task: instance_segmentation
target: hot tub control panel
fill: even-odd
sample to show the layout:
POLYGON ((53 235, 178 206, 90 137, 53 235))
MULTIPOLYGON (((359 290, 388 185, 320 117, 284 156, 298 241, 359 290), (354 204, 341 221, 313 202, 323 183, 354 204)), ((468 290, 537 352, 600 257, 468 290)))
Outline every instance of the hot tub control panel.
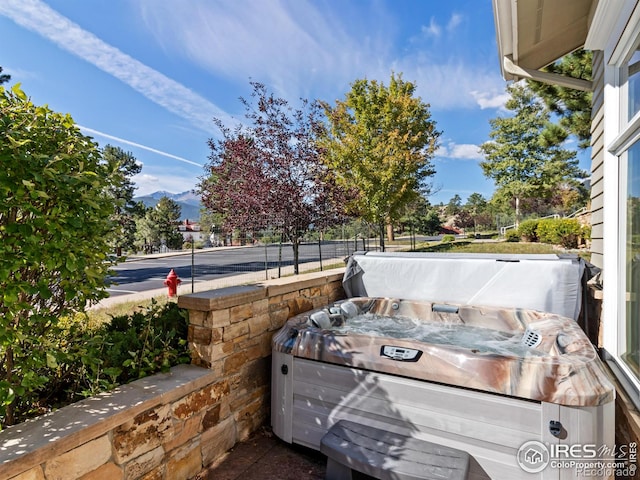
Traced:
POLYGON ((403 347, 388 345, 382 345, 380 355, 391 359, 399 361, 414 362, 418 361, 422 353, 420 350, 403 347))

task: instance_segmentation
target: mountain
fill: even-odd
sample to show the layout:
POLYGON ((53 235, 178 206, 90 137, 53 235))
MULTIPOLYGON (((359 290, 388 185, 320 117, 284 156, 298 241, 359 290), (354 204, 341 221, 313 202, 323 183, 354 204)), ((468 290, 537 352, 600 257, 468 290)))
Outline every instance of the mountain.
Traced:
POLYGON ((199 196, 191 191, 188 191, 176 194, 165 191, 157 191, 144 196, 134 197, 134 202, 142 201, 146 207, 150 207, 155 206, 162 197, 167 197, 175 201, 181 208, 181 213, 180 220, 188 219, 197 221, 200 217, 200 210, 202 206, 201 201, 199 196))

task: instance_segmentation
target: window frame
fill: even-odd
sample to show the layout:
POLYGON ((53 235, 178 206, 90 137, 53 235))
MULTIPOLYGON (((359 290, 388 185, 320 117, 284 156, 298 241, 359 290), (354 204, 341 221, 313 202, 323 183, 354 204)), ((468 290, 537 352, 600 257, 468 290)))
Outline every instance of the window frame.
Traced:
POLYGON ((636 373, 622 358, 627 349, 626 341, 627 323, 626 314, 627 310, 626 301, 627 203, 628 153, 631 148, 640 144, 640 109, 629 119, 628 63, 640 48, 640 22, 630 22, 623 33, 625 39, 634 38, 633 42, 620 42, 609 56, 609 60, 604 68, 605 124, 604 185, 604 210, 605 218, 609 219, 604 226, 603 272, 605 285, 602 314, 604 318, 603 324, 603 357, 624 389, 629 395, 636 407, 640 408, 640 374, 636 373))

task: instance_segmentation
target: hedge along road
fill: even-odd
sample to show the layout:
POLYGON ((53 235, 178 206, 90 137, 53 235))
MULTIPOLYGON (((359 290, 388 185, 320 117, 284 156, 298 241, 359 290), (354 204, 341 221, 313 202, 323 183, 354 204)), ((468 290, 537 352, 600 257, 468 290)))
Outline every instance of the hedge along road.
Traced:
MULTIPOLYGON (((192 251, 177 251, 168 253, 142 256, 131 256, 127 260, 112 267, 114 274, 110 279, 110 286, 107 290, 111 297, 165 288, 163 283, 172 268, 182 281, 183 286, 192 283, 192 251)), ((265 263, 270 270, 269 277, 277 276, 279 245, 265 245, 238 247, 222 247, 193 251, 193 284, 254 272, 263 272, 263 276, 255 275, 256 280, 264 280, 265 263)), ((322 254, 323 266, 336 263, 336 259, 342 260, 352 253, 355 246, 353 240, 351 242, 333 241, 322 242, 322 254)), ((320 262, 320 251, 317 243, 305 243, 300 246, 299 255, 300 271, 304 264, 320 262)), ((290 244, 283 244, 281 267, 293 266, 293 252, 290 244)), ((235 283, 229 279, 229 286, 235 283)), ((360 241, 358 247, 362 249, 360 241)))

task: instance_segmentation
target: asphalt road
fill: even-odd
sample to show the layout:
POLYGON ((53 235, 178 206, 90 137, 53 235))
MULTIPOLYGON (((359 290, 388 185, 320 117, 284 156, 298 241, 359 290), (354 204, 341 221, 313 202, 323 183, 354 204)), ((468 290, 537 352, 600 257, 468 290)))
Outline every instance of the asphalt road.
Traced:
MULTIPOLYGON (((111 297, 161 288, 165 288, 163 282, 172 268, 184 284, 192 280, 192 255, 182 253, 172 256, 161 256, 137 257, 112 267, 115 274, 111 279, 111 286, 108 290, 111 297)), ((193 276, 195 283, 250 272, 264 271, 266 265, 270 268, 278 268, 278 245, 211 249, 205 251, 195 250, 193 257, 193 276)), ((322 242, 322 261, 332 258, 343 258, 354 252, 354 242, 322 242)), ((318 244, 301 244, 299 256, 300 264, 320 261, 320 254, 318 244)), ((293 254, 291 244, 282 245, 282 266, 293 265, 293 254)), ((360 242, 359 248, 363 248, 360 242)))

